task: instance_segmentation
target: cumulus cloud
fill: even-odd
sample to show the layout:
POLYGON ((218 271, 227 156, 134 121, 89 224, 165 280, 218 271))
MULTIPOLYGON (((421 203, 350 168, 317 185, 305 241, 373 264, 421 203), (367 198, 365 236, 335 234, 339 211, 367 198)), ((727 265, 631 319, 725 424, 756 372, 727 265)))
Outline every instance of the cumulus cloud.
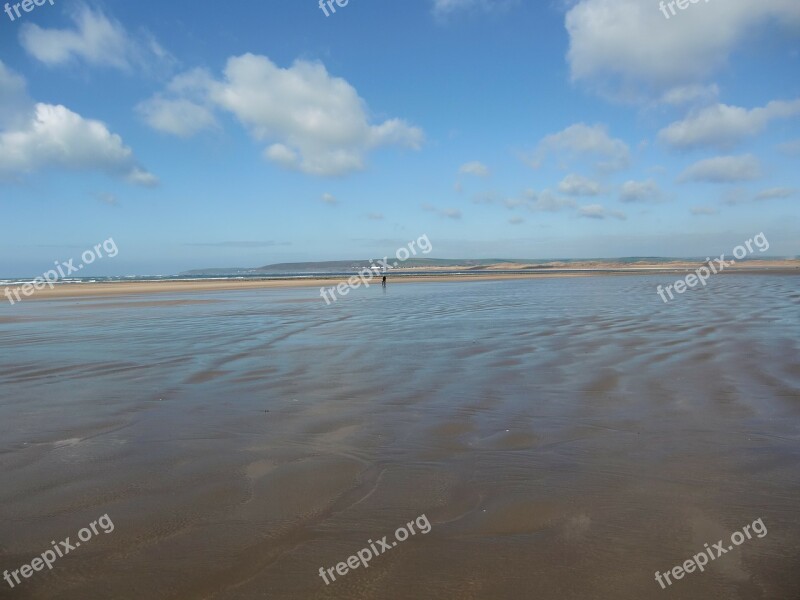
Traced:
POLYGON ((120 136, 111 133, 106 125, 99 121, 87 119, 63 106, 35 102, 28 96, 25 79, 7 67, 0 60, 0 179, 7 180, 52 167, 74 170, 98 170, 137 185, 152 186, 157 184, 157 179, 139 164, 130 148, 125 146, 120 136))
MULTIPOLYGON (((124 174, 124 178, 130 183, 137 185, 148 187, 156 187, 159 183, 158 178, 142 168, 138 166, 132 166, 129 170, 123 166, 124 174)), ((112 136, 114 137, 121 140, 118 136, 112 136)), ((109 172, 113 174, 113 170, 109 172)))
POLYGON ((692 84, 675 87, 666 91, 660 99, 660 103, 676 106, 680 106, 692 104, 701 104, 710 103, 716 101, 719 96, 719 87, 715 84, 704 85, 698 84, 692 84))
POLYGON ((686 149, 713 147, 724 150, 729 149, 746 138, 755 136, 764 130, 770 121, 777 119, 785 119, 800 114, 800 99, 792 101, 773 101, 762 107, 749 110, 740 107, 718 104, 691 113, 686 119, 672 123, 659 133, 659 139, 673 148, 686 149))
POLYGON ((657 4, 635 0, 579 0, 566 14, 565 24, 569 35, 568 59, 572 80, 588 83, 602 93, 627 101, 639 101, 647 97, 658 97, 673 88, 702 83, 727 61, 746 35, 761 25, 771 22, 796 30, 800 27, 800 4, 795 0, 732 0, 695 4, 668 20, 658 9, 657 4))
POLYGON ((730 183, 754 180, 761 177, 761 166, 759 160, 754 156, 749 154, 740 156, 720 156, 702 160, 690 166, 679 176, 678 181, 683 182, 730 183))
POLYGON ((336 197, 329 193, 324 193, 321 198, 321 201, 326 204, 330 206, 336 206, 338 203, 338 199, 337 201, 336 197))
POLYGON ((642 181, 628 180, 621 186, 620 195, 620 201, 627 203, 634 203, 657 202, 662 198, 662 193, 657 183, 653 179, 642 181))
POLYGON ((150 127, 163 132, 186 138, 205 130, 215 129, 219 127, 213 112, 214 105, 210 97, 211 91, 215 83, 213 76, 207 70, 196 68, 175 76, 168 84, 164 92, 155 94, 152 98, 138 104, 136 110, 139 115, 150 127))
POLYGON ((472 175, 481 177, 485 177, 489 176, 490 172, 487 166, 477 161, 473 161, 465 164, 460 167, 459 173, 464 174, 472 175))
POLYGON ((365 157, 368 153, 382 146, 400 146, 418 150, 425 139, 422 130, 399 119, 391 119, 375 124, 370 121, 365 102, 347 81, 330 75, 321 63, 298 60, 290 68, 280 68, 264 56, 246 54, 228 59, 222 78, 217 80, 205 72, 196 70, 180 76, 171 82, 166 91, 141 104, 139 108, 146 121, 154 128, 172 134, 188 136, 215 125, 212 108, 224 110, 235 116, 253 138, 266 144, 264 155, 266 159, 286 168, 318 176, 336 176, 363 169, 365 157), (179 101, 190 103, 189 118, 181 113, 179 101))
POLYGON ((590 126, 583 123, 578 123, 570 126, 560 132, 546 136, 538 145, 531 162, 532 166, 539 168, 544 160, 549 156, 554 155, 564 160, 570 161, 582 158, 588 158, 594 161, 594 166, 603 170, 617 170, 627 167, 630 161, 630 151, 628 146, 624 141, 610 137, 606 126, 599 124, 590 126))
POLYGON ((188 138, 204 130, 215 128, 217 123, 212 111, 207 107, 183 98, 171 99, 158 96, 137 105, 137 111, 149 126, 157 130, 180 137, 188 138))
POLYGON ((6 177, 14 177, 52 167, 74 170, 98 170, 137 185, 148 186, 157 185, 158 179, 139 165, 129 147, 125 146, 120 136, 110 132, 106 125, 99 121, 87 119, 63 106, 39 103, 34 106, 30 119, 23 126, 0 131, 0 173, 6 177))
POLYGON ((33 103, 28 95, 26 82, 24 78, 11 70, 0 60, 0 130, 9 127, 21 126, 29 119, 33 103))
POLYGON ((560 183, 558 187, 559 191, 564 194, 577 197, 582 196, 597 196, 602 192, 600 184, 580 175, 574 174, 569 174, 560 183))
POLYGON ((331 77, 322 64, 298 60, 288 69, 280 69, 265 57, 248 54, 229 59, 225 72, 225 80, 213 88, 214 103, 232 112, 256 139, 264 141, 278 140, 267 149, 266 157, 288 167, 315 175, 338 175, 363 168, 363 155, 371 149, 385 145, 400 145, 416 149, 420 147, 423 139, 422 131, 395 118, 376 125, 369 124, 363 101, 352 86, 343 79, 331 77))
POLYGON ((584 205, 580 207, 578 213, 580 217, 601 220, 609 218, 615 218, 621 220, 626 220, 626 215, 619 211, 611 210, 604 208, 601 204, 584 205))
POLYGON ((47 29, 29 22, 22 24, 19 36, 21 44, 28 54, 48 66, 60 66, 71 62, 82 61, 90 65, 128 70, 135 66, 149 68, 158 65, 168 66, 174 63, 174 59, 164 50, 152 36, 146 35, 136 38, 128 34, 123 26, 100 11, 84 5, 79 5, 71 14, 74 27, 67 29, 47 29))

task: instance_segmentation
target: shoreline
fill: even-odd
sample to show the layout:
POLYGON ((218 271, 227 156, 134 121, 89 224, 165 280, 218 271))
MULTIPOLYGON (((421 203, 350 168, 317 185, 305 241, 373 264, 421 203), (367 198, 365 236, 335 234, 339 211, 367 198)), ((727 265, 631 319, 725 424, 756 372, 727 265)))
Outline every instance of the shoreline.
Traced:
MULTIPOLYGON (((20 295, 21 301, 40 301, 70 298, 95 298, 143 295, 162 293, 182 293, 318 287, 333 287, 348 280, 347 276, 298 279, 269 279, 235 280, 215 279, 144 281, 121 281, 82 283, 58 283, 52 290, 46 287, 28 296, 20 295)), ((576 269, 560 269, 556 271, 539 271, 527 273, 508 273, 501 270, 470 273, 444 274, 434 271, 389 273, 389 283, 393 285, 418 282, 433 283, 476 281, 497 281, 614 276, 655 275, 680 275, 691 271, 693 265, 686 264, 661 268, 655 267, 576 269)), ((718 275, 742 274, 800 275, 800 266, 791 265, 772 265, 768 266, 735 267, 724 271, 718 275)), ((19 289, 20 286, 3 286, 1 300, 9 301, 4 291, 19 289)), ((380 281, 376 278, 370 285, 380 285, 380 281)))

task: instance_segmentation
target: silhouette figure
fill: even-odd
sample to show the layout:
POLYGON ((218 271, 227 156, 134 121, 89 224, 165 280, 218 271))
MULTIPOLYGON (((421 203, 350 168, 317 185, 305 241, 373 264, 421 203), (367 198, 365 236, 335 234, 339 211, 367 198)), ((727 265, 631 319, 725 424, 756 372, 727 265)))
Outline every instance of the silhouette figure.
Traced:
POLYGON ((382 278, 382 286, 385 287, 386 287, 386 285, 387 279, 385 275, 382 278))

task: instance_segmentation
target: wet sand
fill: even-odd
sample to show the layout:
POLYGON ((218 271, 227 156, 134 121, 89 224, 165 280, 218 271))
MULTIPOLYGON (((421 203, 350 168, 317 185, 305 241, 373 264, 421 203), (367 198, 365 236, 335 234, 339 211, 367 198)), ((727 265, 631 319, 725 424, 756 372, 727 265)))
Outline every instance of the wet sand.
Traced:
MULTIPOLYGON (((12 300, 19 296, 20 300, 14 304, 27 301, 66 298, 76 298, 199 292, 261 290, 312 287, 332 287, 347 281, 347 277, 311 277, 304 279, 255 279, 241 280, 219 279, 177 280, 56 284, 52 287, 46 286, 28 296, 21 295, 18 286, 3 287, 1 293, 10 290, 12 300)), ((681 278, 699 267, 699 263, 677 261, 670 263, 646 263, 629 264, 610 261, 593 261, 573 264, 554 263, 552 271, 536 270, 524 273, 507 273, 511 269, 528 269, 525 265, 507 264, 478 269, 468 274, 443 274, 442 271, 451 267, 427 267, 387 273, 390 284, 407 283, 482 282, 535 279, 624 276, 648 274, 674 275, 681 278)), ((779 260, 747 262, 729 266, 714 277, 736 274, 800 275, 800 260, 779 260)), ((359 287, 380 286, 380 279, 377 275, 367 286, 359 283, 359 287)), ((11 304, 7 297, 2 295, 3 303, 11 304)), ((673 284, 674 278, 667 281, 673 284)))
POLYGON ((15 569, 107 512, 116 526, 112 534, 101 534, 12 590, 0 579, 0 598, 118 599, 511 598, 576 599, 788 599, 800 597, 800 501, 800 295, 797 275, 725 275, 664 305, 654 288, 676 278, 666 275, 422 282, 362 289, 327 307, 314 287, 170 290, 170 294, 52 299, 6 307, 0 314, 0 340, 5 349, 0 366, 0 507, 0 569, 15 569), (760 517, 769 533, 753 539, 662 591, 654 578, 760 517), (433 530, 413 537, 327 586, 318 574, 424 513, 433 530))
MULTIPOLYGON (((174 281, 91 283, 56 285, 51 289, 47 286, 27 297, 20 295, 21 301, 67 298, 98 297, 175 293, 239 291, 316 287, 332 287, 347 281, 346 277, 332 278, 314 278, 304 279, 205 280, 189 281, 174 281)), ((389 275, 391 283, 466 281, 497 281, 515 279, 535 279, 561 277, 588 277, 591 273, 574 272, 576 273, 535 273, 518 275, 503 273, 482 273, 474 275, 437 275, 432 273, 423 277, 396 277, 389 275)), ((381 287, 380 279, 376 275, 369 287, 381 287)), ((2 298, 10 305, 7 299, 2 298)))

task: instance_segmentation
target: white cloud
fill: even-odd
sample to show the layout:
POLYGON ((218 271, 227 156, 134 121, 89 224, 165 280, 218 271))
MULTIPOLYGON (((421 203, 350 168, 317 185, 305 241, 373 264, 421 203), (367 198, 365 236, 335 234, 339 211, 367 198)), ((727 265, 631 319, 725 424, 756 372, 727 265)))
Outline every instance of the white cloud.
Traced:
POLYGON ((174 77, 169 83, 165 93, 159 93, 138 105, 136 110, 142 119, 152 128, 176 136, 186 138, 205 130, 217 129, 219 126, 213 112, 214 107, 209 97, 214 81, 210 73, 202 69, 193 69, 174 77))
POLYGON ((186 99, 169 99, 158 96, 137 105, 137 111, 149 126, 157 130, 181 137, 186 138, 204 130, 217 127, 217 122, 211 110, 205 106, 198 104, 186 99))
POLYGON ((0 60, 0 130, 9 127, 21 126, 30 118, 31 108, 33 104, 27 93, 25 78, 12 71, 0 60))
POLYGON ((472 175, 482 177, 486 177, 490 175, 490 171, 488 167, 480 162, 475 161, 464 164, 460 168, 458 173, 472 175))
POLYGON ((771 200, 787 199, 796 195, 798 190, 786 187, 776 187, 765 189, 754 195, 746 189, 741 187, 725 190, 722 202, 728 205, 733 206, 755 202, 761 202, 771 200))
POLYGON ((154 187, 158 185, 159 181, 157 177, 138 166, 132 166, 128 171, 127 168, 124 177, 130 183, 146 187, 154 187))
POLYGON ((580 217, 602 220, 609 218, 615 218, 621 220, 626 220, 626 215, 620 211, 610 210, 605 208, 599 204, 581 206, 578 213, 580 217))
POLYGON ((138 164, 131 149, 124 145, 120 136, 111 133, 105 124, 99 121, 86 119, 63 106, 37 103, 31 118, 23 127, 5 130, 0 133, 0 174, 11 176, 30 173, 49 167, 55 167, 73 170, 99 170, 137 185, 152 186, 158 183, 157 179, 138 164))
POLYGON ((461 210, 454 208, 439 208, 434 206, 427 203, 423 203, 422 208, 423 210, 436 213, 440 216, 456 220, 461 219, 462 215, 461 210))
POLYGON ((298 153, 283 144, 277 143, 270 146, 265 150, 264 154, 266 158, 287 168, 293 168, 299 160, 298 153))
POLYGON ((338 199, 337 201, 336 197, 329 193, 324 193, 321 198, 322 202, 330 206, 334 206, 338 204, 338 199))
POLYGON ((719 96, 719 87, 715 84, 706 85, 694 84, 675 87, 666 91, 660 99, 661 103, 677 106, 699 103, 700 104, 705 104, 716 101, 719 96))
POLYGON ((800 114, 800 99, 792 101, 773 101, 762 107, 749 110, 743 108, 721 104, 717 104, 692 113, 684 120, 672 123, 659 133, 659 138, 668 145, 680 149, 711 147, 722 149, 729 149, 746 138, 754 136, 763 131, 771 120, 788 118, 800 114))
POLYGON ((597 196, 602 192, 600 184, 580 175, 574 174, 569 174, 560 183, 558 188, 560 192, 569 196, 573 196, 577 197, 584 196, 597 196))
POLYGON ((580 0, 567 12, 565 23, 570 39, 568 57, 572 80, 586 82, 602 93, 627 101, 640 101, 647 97, 658 97, 672 88, 702 83, 719 68, 723 66, 748 33, 769 22, 796 29, 800 26, 800 4, 795 0, 728 0, 694 4, 667 20, 660 11, 657 3, 638 0, 580 0))
POLYGON ((257 140, 280 140, 268 149, 267 156, 285 166, 315 175, 338 175, 363 168, 363 155, 371 149, 383 145, 400 145, 419 149, 423 136, 422 131, 396 119, 373 125, 369 124, 363 101, 352 86, 343 79, 331 77, 322 64, 297 60, 290 69, 280 69, 265 57, 249 54, 229 59, 225 72, 225 81, 214 87, 213 96, 215 103, 233 113, 257 140))
POLYGON ((508 220, 509 224, 514 225, 519 225, 524 223, 525 219, 521 217, 517 216, 515 216, 508 220))
POLYGON ((702 160, 688 167, 679 177, 678 182, 691 182, 726 183, 755 180, 761 177, 761 168, 759 160, 754 156, 749 154, 740 156, 723 156, 702 160))
POLYGON ((642 181, 637 181, 631 180, 627 181, 621 186, 620 197, 620 201, 627 203, 656 202, 662 198, 662 193, 657 183, 653 179, 642 181))
POLYGON ((577 203, 574 199, 562 197, 548 189, 538 193, 531 189, 526 189, 521 195, 513 197, 505 197, 495 192, 481 193, 472 198, 472 203, 479 204, 500 205, 510 210, 515 210, 519 208, 524 208, 534 213, 545 212, 553 213, 577 208, 577 203))
POLYGON ((27 95, 25 79, 8 68, 0 60, 0 179, 16 179, 23 175, 51 167, 79 170, 99 170, 114 176, 123 178, 134 184, 150 186, 157 184, 156 178, 141 167, 136 160, 131 149, 124 145, 120 137, 110 132, 105 124, 95 120, 88 120, 63 106, 35 102, 27 95))
POLYGON ((758 201, 776 199, 785 199, 793 196, 798 192, 795 189, 782 187, 777 187, 764 190, 757 194, 754 199, 758 201))
POLYGON ((630 161, 630 153, 628 145, 620 139, 615 139, 610 137, 606 126, 599 124, 591 126, 581 123, 576 123, 559 132, 545 137, 539 144, 531 162, 532 166, 538 168, 547 156, 554 154, 570 161, 583 157, 589 157, 596 161, 595 167, 605 170, 617 170, 627 167, 630 161))
POLYGON ((367 214, 367 218, 371 220, 377 220, 375 221, 383 220, 385 216, 381 213, 377 213, 373 212, 367 214))
POLYGON ((390 119, 377 124, 370 124, 365 102, 346 80, 330 76, 323 64, 299 60, 286 70, 277 66, 264 56, 246 54, 228 59, 222 80, 215 80, 203 71, 195 70, 175 78, 164 94, 160 94, 140 105, 140 110, 149 124, 159 130, 178 135, 189 135, 210 127, 215 123, 210 107, 226 110, 235 116, 256 140, 267 143, 264 157, 286 168, 318 176, 336 176, 363 169, 365 156, 379 147, 394 145, 418 150, 425 139, 422 130, 398 119, 390 119), (182 100, 191 103, 190 118, 176 113, 174 102, 182 100))
POLYGON ((471 10, 479 10, 487 12, 495 9, 507 7, 515 2, 515 0, 433 0, 433 13, 441 18, 457 12, 471 10))
POLYGON ((90 65, 128 70, 135 66, 149 69, 156 65, 171 65, 175 61, 149 34, 137 39, 129 35, 120 23, 108 17, 100 11, 96 11, 85 5, 79 5, 72 13, 71 17, 74 23, 74 29, 46 29, 30 22, 22 24, 19 35, 21 45, 33 57, 48 66, 60 66, 67 63, 80 60, 90 65))
POLYGON ((528 190, 525 195, 526 201, 525 205, 531 212, 558 212, 565 209, 572 209, 578 205, 573 199, 560 197, 549 190, 543 190, 540 194, 536 194, 533 190, 528 190))

